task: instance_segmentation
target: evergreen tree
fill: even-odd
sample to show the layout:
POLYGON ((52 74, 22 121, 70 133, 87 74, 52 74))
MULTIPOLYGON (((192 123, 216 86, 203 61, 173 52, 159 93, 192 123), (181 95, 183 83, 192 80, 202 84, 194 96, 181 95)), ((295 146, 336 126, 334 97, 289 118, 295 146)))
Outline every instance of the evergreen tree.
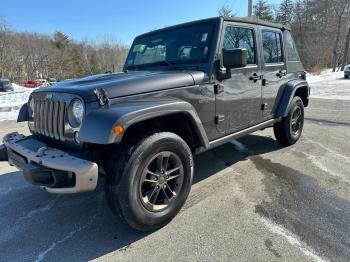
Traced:
POLYGON ((278 8, 277 13, 276 21, 283 24, 291 24, 294 16, 294 4, 292 0, 282 0, 278 8))
POLYGON ((268 21, 273 21, 273 13, 271 5, 268 4, 267 0, 258 0, 256 4, 254 6, 254 16, 258 17, 260 19, 268 21))
POLYGON ((82 55, 78 48, 79 47, 74 46, 70 51, 69 53, 70 63, 69 63, 71 67, 72 72, 71 73, 71 77, 76 78, 81 77, 86 75, 87 73, 84 66, 86 64, 82 55))
POLYGON ((52 43, 58 50, 63 51, 68 47, 70 41, 68 35, 65 34, 65 33, 58 31, 57 30, 54 34, 52 43))
POLYGON ((228 17, 234 17, 235 15, 235 13, 233 11, 231 7, 226 4, 222 6, 218 11, 219 16, 228 17))
POLYGON ((89 56, 88 58, 89 62, 90 70, 90 74, 97 74, 102 73, 102 71, 97 54, 94 50, 89 56))

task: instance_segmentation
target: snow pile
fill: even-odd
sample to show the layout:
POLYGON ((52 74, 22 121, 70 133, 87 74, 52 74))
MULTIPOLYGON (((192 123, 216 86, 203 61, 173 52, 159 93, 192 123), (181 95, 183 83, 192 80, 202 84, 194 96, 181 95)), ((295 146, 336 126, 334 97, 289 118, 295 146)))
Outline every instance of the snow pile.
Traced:
POLYGON ((14 90, 13 92, 0 93, 0 121, 9 120, 16 120, 18 115, 19 110, 23 104, 27 102, 32 91, 36 89, 32 88, 27 88, 20 86, 16 84, 13 84, 14 90))
POLYGON ((322 71, 320 75, 316 75, 308 74, 307 76, 307 80, 310 85, 311 89, 311 98, 333 99, 346 100, 350 100, 350 79, 344 79, 344 72, 340 71, 341 72, 334 72, 333 73, 331 69, 327 69, 322 71))

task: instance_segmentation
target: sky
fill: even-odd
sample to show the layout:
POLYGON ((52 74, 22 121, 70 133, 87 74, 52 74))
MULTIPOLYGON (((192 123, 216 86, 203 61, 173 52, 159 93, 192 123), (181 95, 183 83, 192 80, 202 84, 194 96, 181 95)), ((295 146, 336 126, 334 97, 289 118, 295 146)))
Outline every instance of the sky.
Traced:
MULTIPOLYGON (((222 5, 226 4, 232 8, 239 16, 247 16, 247 0, 160 0, 152 0, 148 1, 136 0, 123 1, 119 0, 102 0, 98 1, 86 0, 61 0, 57 1, 47 0, 0 0, 0 15, 6 19, 11 29, 24 32, 33 32, 51 34, 58 30, 68 34, 72 39, 79 40, 87 39, 99 42, 107 38, 111 38, 118 41, 123 44, 131 45, 133 38, 137 35, 155 29, 193 20, 217 16, 218 10, 222 5)), ((273 4, 278 4, 281 0, 270 0, 269 2, 273 4)))

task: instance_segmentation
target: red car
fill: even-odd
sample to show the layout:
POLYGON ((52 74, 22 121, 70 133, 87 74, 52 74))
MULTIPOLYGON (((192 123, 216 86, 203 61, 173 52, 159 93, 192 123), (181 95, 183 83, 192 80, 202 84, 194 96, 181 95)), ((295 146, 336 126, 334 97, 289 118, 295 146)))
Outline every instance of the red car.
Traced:
POLYGON ((27 81, 23 83, 24 87, 33 88, 41 86, 42 84, 41 82, 33 80, 28 80, 30 81, 27 81))

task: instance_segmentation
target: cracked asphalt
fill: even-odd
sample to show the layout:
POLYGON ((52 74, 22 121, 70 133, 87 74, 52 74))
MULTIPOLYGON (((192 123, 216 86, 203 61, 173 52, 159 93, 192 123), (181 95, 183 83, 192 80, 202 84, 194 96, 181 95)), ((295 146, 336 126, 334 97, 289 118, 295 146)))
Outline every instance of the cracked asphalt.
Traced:
MULTIPOLYGON (((202 154, 195 158, 195 180, 189 199, 180 213, 169 225, 155 232, 139 233, 125 226, 108 208, 103 191, 103 176, 96 191, 75 195, 51 195, 27 183, 20 172, 4 163, 0 163, 0 261, 85 261, 89 260, 112 261, 350 261, 350 101, 340 100, 312 99, 310 107, 306 110, 306 120, 302 139, 294 146, 283 148, 275 141, 271 129, 266 129, 202 154)), ((6 133, 13 131, 27 132, 26 125, 9 122, 0 122, 0 139, 6 133)))

